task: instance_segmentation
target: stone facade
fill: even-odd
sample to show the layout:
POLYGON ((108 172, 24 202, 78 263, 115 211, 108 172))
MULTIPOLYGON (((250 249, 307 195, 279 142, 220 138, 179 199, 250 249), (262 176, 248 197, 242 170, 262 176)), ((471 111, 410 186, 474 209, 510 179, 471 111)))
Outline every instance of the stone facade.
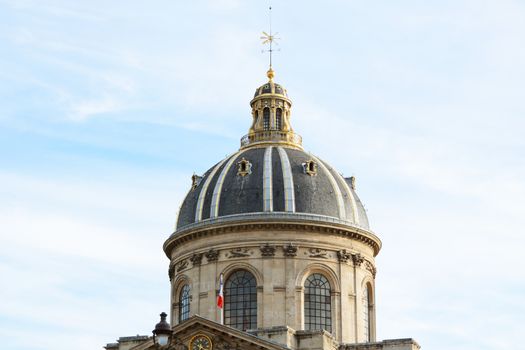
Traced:
POLYGON ((240 269, 249 270, 257 279, 257 328, 280 327, 289 327, 295 330, 304 330, 304 281, 312 273, 320 273, 327 277, 332 288, 331 297, 333 336, 339 342, 364 342, 362 299, 364 288, 368 283, 372 291, 371 330, 371 339, 375 340, 374 276, 367 266, 374 266, 374 249, 365 243, 345 237, 337 233, 274 229, 248 230, 240 228, 237 232, 222 233, 189 240, 171 252, 171 266, 185 266, 176 270, 172 283, 172 324, 178 324, 179 306, 178 302, 181 286, 188 283, 191 287, 190 315, 197 314, 208 319, 220 322, 220 312, 216 305, 216 298, 219 287, 219 277, 222 272, 226 281, 232 272, 240 269), (219 253, 211 262, 205 259, 198 265, 186 264, 195 253, 205 255, 212 250, 219 253), (293 254, 287 252, 292 241, 293 254), (351 259, 358 255, 361 259, 351 259))

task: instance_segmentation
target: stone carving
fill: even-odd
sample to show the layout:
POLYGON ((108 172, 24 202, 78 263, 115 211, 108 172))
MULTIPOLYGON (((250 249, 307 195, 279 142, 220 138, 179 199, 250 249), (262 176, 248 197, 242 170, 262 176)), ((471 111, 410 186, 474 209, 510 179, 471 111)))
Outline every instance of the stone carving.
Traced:
POLYGON ((246 257, 250 256, 251 254, 251 253, 248 248, 235 248, 229 251, 229 258, 246 257))
POLYGON ((344 263, 348 262, 351 258, 351 254, 345 249, 337 251, 337 254, 339 261, 344 263))
POLYGON ((188 264, 188 262, 185 258, 184 260, 180 261, 176 270, 178 271, 176 272, 179 272, 187 268, 188 264))
POLYGON ((328 257, 327 251, 323 249, 317 248, 310 248, 309 251, 309 257, 322 258, 327 259, 328 257))
POLYGON ((360 253, 354 253, 356 254, 352 254, 352 259, 355 266, 359 266, 363 263, 364 259, 361 255, 360 253))
POLYGON ((193 254, 190 259, 193 265, 193 266, 197 266, 202 264, 203 253, 199 253, 197 254, 193 254))
POLYGON ((169 350, 188 350, 188 346, 183 343, 182 342, 179 338, 175 338, 175 341, 170 345, 169 350))
POLYGON ((375 278, 377 270, 375 266, 370 262, 367 259, 365 262, 365 267, 373 276, 375 278))
POLYGON ((218 261, 219 253, 219 251, 212 249, 209 250, 209 251, 205 253, 205 255, 207 259, 208 262, 213 262, 218 261))
POLYGON ((170 281, 172 281, 174 277, 175 271, 175 265, 174 261, 172 261, 169 266, 168 273, 170 281))
POLYGON ((283 246, 284 255, 287 257, 294 257, 298 254, 297 253, 298 248, 297 247, 292 245, 293 244, 287 244, 289 245, 283 246))
POLYGON ((195 174, 193 174, 191 180, 192 178, 192 190, 193 190, 198 187, 203 177, 195 174))
POLYGON ((266 244, 260 247, 262 257, 271 257, 275 255, 276 248, 275 247, 270 245, 267 242, 266 244))
POLYGON ((217 350, 230 350, 233 348, 232 345, 225 340, 221 337, 214 341, 215 344, 214 348, 217 350))

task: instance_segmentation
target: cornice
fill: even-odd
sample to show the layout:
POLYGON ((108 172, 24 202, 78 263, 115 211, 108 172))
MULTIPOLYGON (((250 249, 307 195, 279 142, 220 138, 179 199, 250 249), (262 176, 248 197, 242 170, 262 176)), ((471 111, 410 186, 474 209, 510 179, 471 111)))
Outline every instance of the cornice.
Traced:
POLYGON ((269 219, 248 221, 244 220, 239 215, 239 220, 230 220, 226 222, 222 222, 219 220, 213 221, 199 225, 189 225, 173 233, 165 242, 163 246, 164 251, 169 258, 171 258, 171 251, 186 242, 226 233, 230 233, 252 231, 266 231, 270 230, 283 231, 300 231, 322 233, 338 235, 367 244, 373 249, 375 257, 381 249, 381 240, 370 231, 360 228, 336 223, 332 223, 303 220, 273 220, 269 219))

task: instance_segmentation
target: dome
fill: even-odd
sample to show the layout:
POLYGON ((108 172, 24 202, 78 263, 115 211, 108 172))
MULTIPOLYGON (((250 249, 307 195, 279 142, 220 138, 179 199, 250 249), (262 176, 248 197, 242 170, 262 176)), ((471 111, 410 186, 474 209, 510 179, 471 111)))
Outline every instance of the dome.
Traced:
POLYGON ((183 202, 179 212, 176 233, 194 228, 200 225, 212 225, 216 223, 278 220, 280 222, 311 222, 335 224, 369 231, 369 225, 365 210, 355 191, 354 178, 345 178, 326 163, 313 155, 304 151, 302 145, 302 138, 294 132, 291 126, 291 109, 292 103, 283 87, 273 81, 274 71, 270 68, 267 73, 268 81, 257 89, 254 97, 250 102, 252 110, 252 122, 248 134, 242 137, 240 149, 213 166, 202 176, 194 175, 192 187, 183 202))
POLYGON ((180 209, 177 224, 177 231, 201 223, 206 224, 216 220, 253 220, 264 219, 321 221, 352 226, 369 230, 369 225, 365 210, 355 191, 353 178, 345 178, 323 161, 309 153, 290 147, 277 146, 243 148, 234 154, 227 157, 212 167, 201 177, 194 175, 192 188, 187 195, 180 209))

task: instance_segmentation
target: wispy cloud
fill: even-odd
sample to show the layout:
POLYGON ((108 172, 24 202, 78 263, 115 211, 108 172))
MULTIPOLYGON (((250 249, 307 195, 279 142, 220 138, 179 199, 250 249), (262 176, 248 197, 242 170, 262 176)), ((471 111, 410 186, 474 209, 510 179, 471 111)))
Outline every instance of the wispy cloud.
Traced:
MULTIPOLYGON (((205 169, 238 145, 237 139, 247 131, 251 118, 248 103, 255 87, 263 83, 266 61, 256 37, 267 25, 266 6, 228 0, 191 3, 162 2, 154 6, 137 3, 6 1, 0 3, 0 62, 2 66, 0 92, 1 149, 0 196, 0 272, 3 281, 13 281, 1 289, 0 328, 5 347, 18 350, 36 348, 19 326, 29 324, 42 349, 67 349, 73 341, 80 348, 96 348, 119 336, 149 331, 159 311, 168 310, 169 286, 166 275, 167 261, 159 248, 170 231, 193 169, 205 169)), ((371 224, 385 244, 378 258, 377 297, 378 326, 380 338, 414 337, 427 349, 498 349, 517 345, 524 312, 521 301, 525 277, 520 268, 525 189, 522 83, 525 78, 524 7, 519 1, 399 3, 383 2, 372 4, 329 2, 313 7, 295 1, 274 5, 275 24, 284 37, 276 62, 277 80, 286 86, 294 103, 292 121, 295 130, 304 137, 305 146, 346 174, 357 175, 359 193, 369 210, 371 224)))

